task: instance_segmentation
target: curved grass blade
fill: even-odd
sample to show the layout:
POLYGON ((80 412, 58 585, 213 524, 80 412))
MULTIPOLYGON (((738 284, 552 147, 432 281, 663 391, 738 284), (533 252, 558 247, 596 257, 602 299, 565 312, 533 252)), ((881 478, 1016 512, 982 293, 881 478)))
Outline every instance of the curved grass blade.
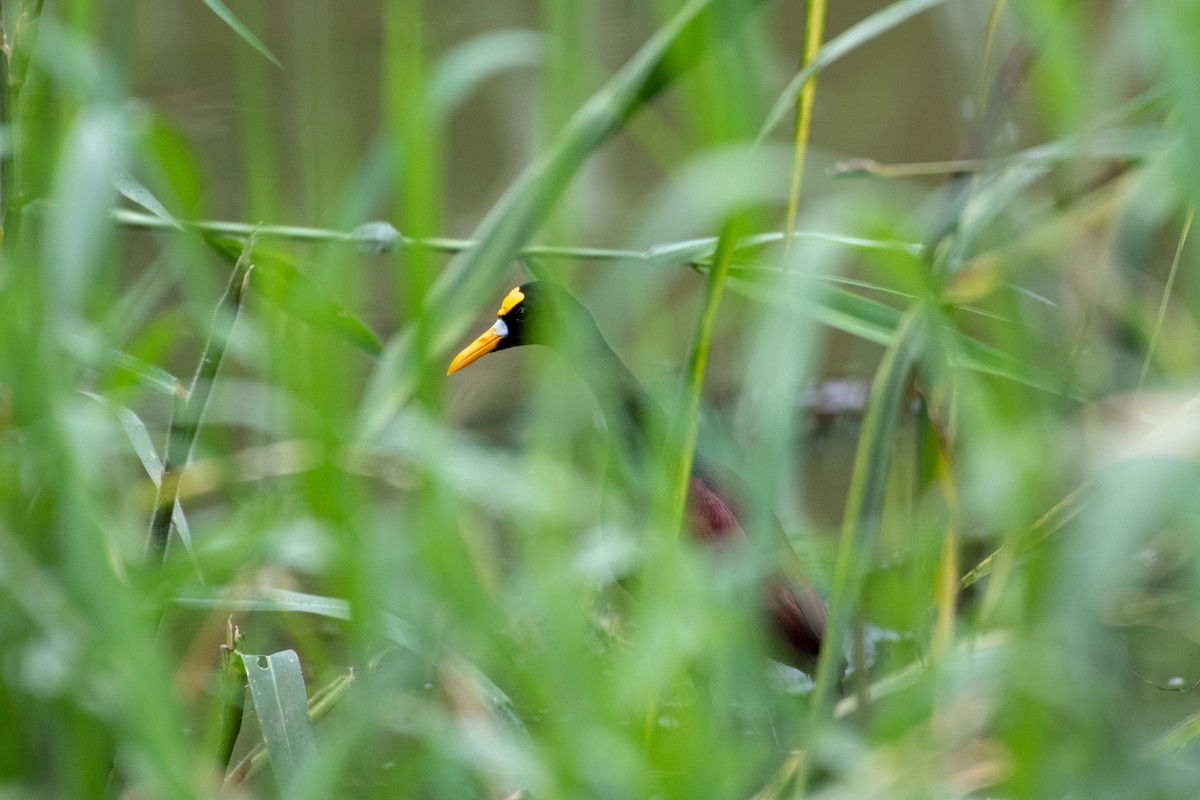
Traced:
POLYGON ((676 536, 682 529, 698 434, 697 424, 704 378, 707 367, 717 312, 727 283, 743 220, 737 215, 724 225, 714 259, 714 265, 708 276, 705 297, 701 313, 697 320, 689 362, 684 412, 681 416, 682 435, 675 439, 679 444, 674 463, 675 471, 672 477, 672 501, 670 524, 667 530, 676 536))
POLYGON ((184 230, 182 225, 153 194, 148 188, 127 172, 121 172, 114 175, 113 182, 115 187, 121 195, 149 211, 172 227, 180 231, 184 230))
MULTIPOLYGON (((140 461, 156 488, 161 485, 163 470, 163 463, 158 455, 145 425, 137 414, 127 407, 114 403, 101 395, 85 391, 81 393, 95 400, 116 416, 140 461)), ((195 552, 189 526, 180 503, 176 500, 171 519, 200 581, 204 582, 203 574, 195 552)))
POLYGON ((285 792, 300 770, 316 753, 315 737, 308 711, 308 702, 299 659, 294 650, 286 650, 268 656, 241 654, 253 702, 258 716, 270 763, 280 786, 285 792))
POLYGON ((942 4, 947 0, 903 0, 886 7, 866 18, 827 42, 818 52, 789 82, 769 112, 755 141, 760 143, 786 116, 798 97, 800 89, 818 72, 870 41, 920 13, 942 4))
POLYGON ((147 539, 146 558, 149 565, 156 569, 161 568, 166 552, 170 527, 178 505, 179 477, 190 458, 211 393, 235 322, 242 306, 246 285, 253 267, 251 257, 254 241, 253 235, 246 243, 235 264, 225 291, 218 303, 200 362, 189 389, 176 395, 162 459, 163 467, 147 539))
MULTIPOLYGON (((813 107, 815 101, 816 81, 814 72, 800 86, 798 99, 799 105, 794 132, 794 152, 786 215, 785 262, 792 246, 804 169, 807 154, 813 107)), ((818 54, 824 31, 827 7, 825 0, 811 0, 807 4, 807 13, 803 65, 811 63, 818 54)))
MULTIPOLYGON (((217 592, 205 595, 179 595, 171 599, 174 604, 187 608, 211 610, 230 610, 272 612, 302 612, 350 622, 353 616, 350 603, 342 599, 268 587, 264 587, 233 595, 217 592)), ((497 719, 514 729, 524 729, 524 725, 507 695, 479 669, 458 656, 454 664, 469 673, 487 695, 490 710, 497 719)), ((420 654, 426 652, 416 634, 406 622, 391 613, 381 612, 376 616, 380 634, 404 649, 420 654)))
POLYGON ((60 340, 67 355, 84 365, 93 368, 99 368, 101 364, 107 364, 129 375, 139 384, 157 393, 168 396, 178 396, 186 392, 179 379, 167 371, 120 350, 103 346, 92 340, 73 334, 64 334, 60 340))
POLYGON ((220 647, 220 668, 219 685, 215 700, 215 724, 211 733, 212 741, 210 747, 219 770, 223 773, 227 771, 238 736, 241 730, 244 714, 245 692, 247 684, 247 673, 240 649, 244 637, 230 617, 227 621, 227 639, 220 647))
MULTIPOLYGON (((382 351, 382 343, 373 331, 347 308, 329 297, 296 267, 296 259, 284 251, 256 246, 254 253, 255 270, 250 284, 261 296, 294 316, 355 346, 371 355, 379 355, 382 351)), ((210 236, 205 239, 228 260, 235 262, 244 246, 241 240, 210 236)))
POLYGON ((430 110, 436 119, 443 119, 462 104, 468 96, 490 77, 513 69, 538 67, 541 63, 544 37, 538 32, 521 29, 506 29, 488 32, 474 37, 455 47, 439 60, 430 75, 427 94, 430 110))
POLYGON ((276 66, 282 69, 282 65, 275 56, 271 53, 257 36, 244 25, 221 0, 202 0, 205 4, 243 40, 276 66))
POLYGON ((919 304, 905 314, 873 380, 856 453, 851 485, 848 495, 830 602, 828 626, 819 659, 811 709, 814 723, 822 722, 828 714, 833 685, 838 681, 843 647, 878 537, 880 520, 883 512, 887 477, 896 440, 900 416, 913 375, 925 353, 928 329, 925 305, 919 304))
MULTIPOLYGON (((794 231, 790 235, 784 232, 776 231, 744 236, 738 244, 736 253, 741 254, 751 249, 789 240, 810 240, 827 242, 857 249, 897 253, 917 258, 923 258, 927 249, 921 244, 896 240, 878 240, 817 231, 794 231)), ((662 267, 680 264, 692 264, 712 257, 716 250, 718 240, 716 236, 653 246, 637 256, 636 260, 644 261, 656 267, 662 267)))
MULTIPOLYGON (((763 303, 784 304, 800 313, 807 314, 822 324, 865 340, 886 346, 893 342, 903 315, 901 311, 891 306, 846 290, 828 286, 800 297, 783 297, 767 290, 752 281, 735 277, 730 279, 730 288, 742 295, 763 303)), ((1059 377, 1037 369, 959 331, 950 330, 954 365, 1008 379, 1039 390, 1080 400, 1088 399, 1084 393, 1074 389, 1059 377)))

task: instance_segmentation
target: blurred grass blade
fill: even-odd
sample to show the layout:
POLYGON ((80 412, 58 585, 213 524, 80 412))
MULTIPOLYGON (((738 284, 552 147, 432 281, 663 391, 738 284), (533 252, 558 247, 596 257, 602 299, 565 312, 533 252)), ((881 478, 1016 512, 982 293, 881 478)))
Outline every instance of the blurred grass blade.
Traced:
MULTIPOLYGON (((763 0, 691 0, 652 36, 627 63, 579 108, 562 130, 547 153, 528 166, 490 210, 475 231, 476 246, 452 261, 438 277, 425 300, 427 311, 441 321, 430 344, 433 353, 444 353, 463 335, 476 311, 495 291, 504 273, 525 243, 534 234, 582 164, 636 112, 700 58, 704 33, 720 23, 728 34, 763 0)), ((391 345, 369 385, 359 426, 359 438, 373 439, 412 393, 423 354, 415 353, 415 338, 410 330, 391 345)))
POLYGON ((156 484, 160 483, 163 464, 158 455, 145 425, 137 414, 130 409, 114 402, 101 395, 84 391, 84 395, 95 400, 116 416, 148 475, 156 484))
POLYGON ((93 340, 74 334, 64 334, 61 339, 64 349, 69 357, 90 368, 98 369, 103 365, 111 366, 130 376, 141 385, 160 394, 173 397, 184 393, 185 389, 177 377, 157 366, 117 349, 104 346, 93 340))
POLYGON ((259 720, 269 759, 284 796, 288 796, 288 788, 299 772, 316 754, 315 738, 308 712, 308 702, 299 657, 292 649, 266 656, 241 654, 252 698, 259 720))
POLYGON ((892 453, 895 447, 901 410, 906 403, 913 375, 925 353, 928 325, 925 306, 919 303, 906 313, 873 379, 856 453, 850 488, 848 492, 830 602, 829 619, 819 658, 812 705, 813 720, 818 723, 826 717, 834 685, 837 681, 847 634, 875 548, 884 507, 885 491, 892 453))
MULTIPOLYGON (((262 296, 285 311, 315 327, 350 343, 371 355, 379 355, 382 351, 382 344, 374 332, 346 307, 331 298, 296 267, 296 259, 285 251, 259 246, 254 251, 255 272, 250 284, 262 296)), ((209 235, 206 240, 229 261, 236 262, 244 243, 238 240, 209 235)))
MULTIPOLYGON (((207 594, 194 594, 178 595, 172 598, 173 603, 182 607, 195 609, 289 613, 300 612, 341 620, 350 621, 353 617, 349 600, 317 595, 270 587, 260 587, 248 592, 231 593, 217 591, 207 594)), ((524 724, 515 711, 512 701, 484 672, 460 657, 455 657, 456 668, 469 672, 471 676, 488 695, 490 707, 496 717, 510 727, 524 729, 524 724)), ((427 651, 409 624, 392 613, 380 612, 376 618, 379 624, 379 633, 397 645, 414 653, 423 654, 427 651)))
MULTIPOLYGON (((138 415, 129 408, 113 402, 101 395, 84 391, 83 394, 95 400, 116 416, 137 456, 156 488, 160 486, 164 467, 145 425, 138 415)), ((174 525, 200 581, 204 582, 203 574, 195 552, 189 526, 180 503, 176 500, 171 520, 174 525)))
POLYGON ((266 47, 257 36, 244 25, 221 0, 202 0, 205 4, 243 40, 276 66, 282 69, 282 65, 277 59, 266 47))
POLYGON ((981 561, 961 578, 959 584, 963 590, 995 572, 1010 569, 1018 557, 1034 550, 1076 518, 1083 509, 1085 501, 1093 483, 1088 481, 1070 493, 1039 518, 1022 537, 1010 539, 981 561))
MULTIPOLYGON (((641 253, 639 258, 658 268, 682 264, 692 264, 712 257, 717 249, 718 237, 703 238, 656 245, 641 253)), ((790 239, 826 242, 863 250, 889 252, 922 258, 927 250, 921 244, 896 240, 873 239, 816 231, 792 231, 790 239)), ((738 257, 750 250, 771 244, 788 241, 789 234, 779 231, 772 231, 744 236, 738 244, 737 253, 738 257)))
POLYGON ((180 231, 184 230, 182 225, 144 185, 127 172, 121 172, 114 177, 114 185, 121 195, 149 211, 172 227, 180 231))
MULTIPOLYGON (((352 619, 350 602, 342 599, 268 587, 262 587, 249 592, 239 592, 235 594, 216 592, 210 595, 181 595, 173 598, 174 603, 183 607, 216 610, 273 612, 288 613, 295 612, 312 614, 329 618, 348 621, 352 619)), ((383 634, 394 643, 414 652, 420 652, 416 636, 409 626, 394 615, 383 614, 383 634)))
POLYGON ((1155 758, 1167 758, 1182 757, 1185 750, 1191 748, 1200 737, 1200 711, 1189 715, 1146 746, 1143 755, 1155 758))
POLYGON ((687 507, 687 501, 698 434, 697 424, 704 381, 717 314, 744 221, 740 216, 736 215, 724 225, 720 236, 713 267, 708 276, 703 306, 697 319, 688 365, 688 376, 682 413, 678 419, 682 429, 681 435, 671 437, 673 443, 678 442, 678 451, 673 454, 675 471, 671 477, 672 497, 669 525, 666 529, 673 537, 681 534, 687 507))
MULTIPOLYGON (((892 306, 837 287, 826 286, 797 297, 788 298, 764 288, 755 282, 733 277, 729 284, 734 291, 763 303, 775 305, 784 304, 800 313, 807 314, 822 324, 865 340, 886 346, 892 344, 903 313, 892 306)), ((1082 393, 1067 386, 1062 377, 1039 370, 957 330, 949 330, 955 364, 983 373, 1005 378, 1042 391, 1084 400, 1082 393)))
POLYGON ((176 396, 168 429, 162 458, 163 468, 147 538, 146 561, 153 569, 161 568, 166 552, 171 522, 176 518, 179 478, 189 460, 234 326, 243 304, 246 286, 253 268, 251 257, 255 239, 252 235, 246 242, 235 264, 224 293, 218 301, 197 370, 188 391, 176 396))
POLYGON ((443 120, 456 109, 482 84, 499 73, 522 68, 533 68, 541 65, 544 36, 536 31, 517 29, 501 29, 480 34, 458 45, 439 60, 430 74, 427 90, 431 112, 436 120, 443 120))
POLYGON ((786 116, 796 101, 800 90, 813 75, 875 38, 887 32, 916 15, 941 4, 947 0, 901 0, 886 7, 859 22, 826 43, 810 61, 792 78, 772 107, 760 129, 757 139, 761 143, 786 116))
MULTIPOLYGON (((793 234, 795 229, 808 145, 816 87, 816 73, 814 72, 800 85, 798 98, 799 104, 794 131, 793 159, 786 214, 785 264, 794 242, 793 234)), ((827 6, 825 0, 810 0, 806 3, 807 9, 805 32, 805 42, 802 68, 812 62, 817 56, 824 33, 827 6)))
POLYGON ((114 185, 115 178, 124 172, 127 159, 126 118, 120 111, 105 107, 90 107, 80 113, 68 135, 56 173, 53 194, 53 213, 44 228, 45 275, 47 300, 54 316, 60 319, 73 319, 80 314, 92 270, 98 263, 110 238, 109 211, 116 192, 114 185))
POLYGON ((244 637, 230 617, 227 621, 227 640, 219 647, 220 659, 219 685, 214 700, 215 709, 211 747, 217 767, 223 773, 227 771, 242 726, 248 675, 240 650, 244 637))
POLYGON ((1195 207, 1191 206, 1188 210, 1178 241, 1157 314, 1143 361, 1137 385, 1139 389, 1143 386, 1156 351, 1158 341, 1166 315, 1167 308, 1172 294, 1181 259, 1194 219, 1195 207))

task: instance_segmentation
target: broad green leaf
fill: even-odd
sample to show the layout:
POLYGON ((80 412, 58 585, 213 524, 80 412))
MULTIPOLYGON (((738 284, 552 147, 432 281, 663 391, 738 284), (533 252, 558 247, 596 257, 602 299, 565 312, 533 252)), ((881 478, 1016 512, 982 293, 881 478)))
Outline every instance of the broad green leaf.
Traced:
POLYGON ((247 28, 228 8, 221 0, 202 0, 206 5, 241 38, 276 66, 282 68, 281 64, 254 33, 247 28))
POLYGON ((299 658, 292 649, 268 655, 241 654, 252 698, 259 720, 268 755, 279 784, 285 792, 300 770, 316 753, 315 737, 308 713, 308 702, 299 658))

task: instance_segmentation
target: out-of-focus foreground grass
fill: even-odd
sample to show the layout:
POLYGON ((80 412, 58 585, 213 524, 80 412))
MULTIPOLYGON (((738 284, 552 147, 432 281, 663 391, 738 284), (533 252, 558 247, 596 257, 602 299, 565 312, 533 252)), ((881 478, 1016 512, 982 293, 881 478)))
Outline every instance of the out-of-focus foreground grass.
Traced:
POLYGON ((1200 468, 1200 286, 1190 232, 1200 181, 1200 9, 1185 1, 908 0, 809 6, 789 0, 295 3, 8 0, 0 141, 0 797, 878 797, 1191 797, 1200 773, 1200 468), (831 608, 830 661, 811 684, 771 661, 752 603, 768 557, 712 558, 665 527, 693 427, 706 454, 741 474, 748 508, 773 511, 831 608), (508 289, 532 276, 567 283, 678 427, 665 452, 644 454, 645 487, 621 485, 594 399, 564 356, 531 348, 494 355, 447 379, 449 356, 486 325, 508 289), (853 666, 842 697, 832 678, 841 652, 853 666))

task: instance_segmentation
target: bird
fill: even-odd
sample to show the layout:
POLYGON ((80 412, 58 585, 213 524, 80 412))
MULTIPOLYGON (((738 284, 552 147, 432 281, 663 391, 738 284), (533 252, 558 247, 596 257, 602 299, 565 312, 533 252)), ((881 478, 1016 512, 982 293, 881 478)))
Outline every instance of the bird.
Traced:
MULTIPOLYGON (((608 343, 590 311, 564 288, 553 282, 539 280, 525 283, 511 290, 502 300, 495 323, 456 355, 446 370, 450 376, 490 353, 526 345, 542 345, 565 352, 587 381, 612 391, 617 403, 601 403, 611 435, 621 437, 630 454, 644 453, 662 443, 666 428, 664 411, 645 390, 608 343)), ((789 567, 765 574, 760 585, 760 603, 773 639, 772 658, 813 675, 829 618, 826 606, 820 595, 804 575, 778 521, 771 518, 789 567)), ((745 515, 737 479, 697 455, 689 481, 684 522, 693 539, 717 550, 747 539, 744 523, 745 515)))

